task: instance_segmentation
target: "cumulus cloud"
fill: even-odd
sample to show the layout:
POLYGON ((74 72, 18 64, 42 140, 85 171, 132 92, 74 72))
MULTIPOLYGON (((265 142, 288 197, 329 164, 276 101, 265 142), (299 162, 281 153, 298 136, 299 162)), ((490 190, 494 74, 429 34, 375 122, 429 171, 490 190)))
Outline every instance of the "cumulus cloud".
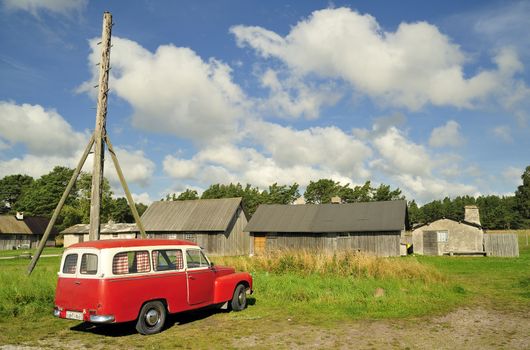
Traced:
POLYGON ((522 184, 521 175, 523 174, 524 170, 520 168, 512 166, 510 166, 505 169, 502 173, 503 178, 509 183, 514 186, 518 186, 522 184))
MULTIPOLYGON (((52 109, 46 109, 39 105, 22 104, 18 105, 12 102, 0 101, 0 114, 2 118, 0 125, 0 143, 6 150, 16 145, 22 145, 25 149, 25 153, 13 158, 0 161, 0 176, 19 173, 37 177, 49 172, 56 166, 76 167, 89 139, 89 134, 75 131, 69 123, 56 111, 52 109)), ((154 163, 145 156, 143 151, 127 149, 122 147, 114 147, 126 180, 145 187, 153 175, 155 167, 154 163)), ((107 154, 105 161, 105 174, 114 186, 119 184, 119 180, 115 171, 110 155, 107 154)), ((89 156, 83 169, 91 172, 93 161, 93 157, 89 156)))
POLYGON ((507 143, 512 143, 513 141, 513 136, 512 138, 510 127, 506 125, 499 125, 491 130, 492 134, 497 138, 507 143))
POLYGON ((401 23, 395 32, 385 32, 373 16, 360 14, 347 8, 316 10, 308 19, 301 21, 284 37, 262 27, 237 25, 231 28, 231 32, 235 35, 238 45, 251 47, 264 58, 274 57, 282 61, 298 75, 315 74, 323 78, 340 79, 349 83, 355 90, 370 96, 381 103, 416 110, 427 104, 440 106, 473 107, 473 103, 502 90, 521 66, 515 51, 506 49, 493 58, 498 68, 490 70, 483 70, 469 77, 464 76, 464 65, 469 59, 464 52, 435 26, 425 22, 401 23))
POLYGON ((465 142, 464 138, 460 132, 460 126, 455 120, 449 120, 445 125, 440 127, 434 128, 431 134, 429 141, 429 145, 433 147, 445 147, 443 146, 457 147, 461 145, 465 142))
POLYGON ((37 17, 40 11, 44 11, 61 14, 62 15, 67 15, 71 13, 79 12, 87 6, 89 0, 3 0, 3 5, 6 9, 16 11, 26 11, 37 17))
POLYGON ((269 97, 264 103, 265 108, 269 109, 278 116, 301 117, 313 119, 318 117, 322 107, 333 105, 339 100, 342 94, 336 88, 335 84, 322 84, 318 86, 314 84, 309 85, 303 82, 299 77, 291 76, 284 80, 280 80, 276 71, 272 69, 268 69, 261 77, 261 82, 262 86, 268 88, 270 92, 269 97))
MULTIPOLYGON (((172 45, 162 45, 153 53, 133 41, 113 36, 112 67, 110 81, 111 91, 128 102, 133 108, 132 122, 135 127, 148 131, 166 133, 204 143, 215 142, 236 137, 239 130, 239 122, 245 114, 246 98, 239 86, 232 81, 231 68, 222 62, 212 58, 205 61, 190 49, 176 47, 172 45)), ((90 41, 92 51, 88 58, 91 68, 99 61, 99 47, 95 39, 90 41)), ((92 82, 86 82, 78 90, 93 93, 92 82)), ((94 68, 92 81, 96 80, 98 72, 94 68)))
POLYGON ((176 179, 182 180, 197 179, 202 183, 232 182, 237 181, 246 182, 265 187, 275 182, 284 183, 297 182, 303 186, 314 180, 321 178, 332 178, 338 181, 351 182, 351 178, 363 179, 370 175, 364 165, 365 160, 371 156, 371 149, 353 136, 335 127, 313 128, 298 130, 262 121, 256 121, 248 124, 247 137, 255 144, 251 147, 231 144, 204 147, 190 159, 183 159, 168 155, 164 161, 164 169, 166 173, 176 179))
POLYGON ((36 155, 70 156, 76 152, 82 145, 88 143, 88 135, 74 131, 69 123, 53 109, 46 109, 39 105, 35 105, 25 104, 19 105, 13 102, 0 101, 0 115, 2 115, 2 123, 0 123, 0 141, 5 149, 10 145, 21 144, 25 145, 31 154, 36 155))

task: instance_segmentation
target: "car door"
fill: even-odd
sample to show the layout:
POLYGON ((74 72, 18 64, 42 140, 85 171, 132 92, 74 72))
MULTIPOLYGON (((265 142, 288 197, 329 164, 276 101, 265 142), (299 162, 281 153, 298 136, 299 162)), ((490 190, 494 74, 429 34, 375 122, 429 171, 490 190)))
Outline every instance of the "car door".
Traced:
POLYGON ((188 291, 188 305, 195 305, 213 301, 213 295, 215 276, 215 271, 210 266, 208 261, 200 249, 195 249, 191 248, 186 250, 186 271, 188 291))

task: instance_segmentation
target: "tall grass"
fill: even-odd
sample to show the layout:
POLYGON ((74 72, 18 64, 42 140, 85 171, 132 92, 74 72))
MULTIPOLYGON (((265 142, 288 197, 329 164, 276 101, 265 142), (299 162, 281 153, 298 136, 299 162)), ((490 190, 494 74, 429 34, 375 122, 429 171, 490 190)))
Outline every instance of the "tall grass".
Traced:
POLYGON ((300 275, 310 275, 315 274, 323 276, 352 277, 356 278, 391 279, 414 280, 426 282, 437 282, 445 280, 443 275, 434 268, 419 262, 413 257, 401 258, 383 258, 365 254, 350 252, 342 252, 331 255, 306 251, 282 251, 276 253, 251 257, 218 257, 214 260, 223 265, 233 266, 238 270, 242 271, 259 272, 257 271, 279 274, 292 273, 300 275))
POLYGON ((27 276, 26 272, 26 268, 29 263, 27 259, 17 259, 0 261, 0 317, 4 318, 17 317, 38 317, 46 313, 51 314, 53 307, 55 289, 57 278, 56 273, 58 269, 60 258, 46 258, 40 259, 38 267, 34 271, 31 276, 27 276))

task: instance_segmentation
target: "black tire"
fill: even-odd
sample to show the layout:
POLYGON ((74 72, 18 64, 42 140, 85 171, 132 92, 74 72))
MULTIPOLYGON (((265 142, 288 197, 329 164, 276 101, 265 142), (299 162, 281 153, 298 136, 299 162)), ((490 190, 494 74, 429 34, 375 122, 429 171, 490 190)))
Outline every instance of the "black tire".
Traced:
POLYGON ((234 294, 230 305, 232 310, 235 311, 241 311, 246 308, 247 304, 246 291, 246 287, 242 284, 238 284, 234 291, 234 294))
POLYGON ((166 309, 163 303, 159 301, 152 301, 145 304, 140 311, 138 319, 136 325, 136 329, 140 334, 147 335, 154 334, 160 332, 164 325, 166 317, 166 309))

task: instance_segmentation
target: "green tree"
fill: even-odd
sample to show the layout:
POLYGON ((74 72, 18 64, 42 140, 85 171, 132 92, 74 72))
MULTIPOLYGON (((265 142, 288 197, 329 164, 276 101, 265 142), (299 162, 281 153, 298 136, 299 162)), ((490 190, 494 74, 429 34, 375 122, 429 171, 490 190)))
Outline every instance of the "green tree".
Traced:
POLYGON ((379 187, 372 190, 372 200, 375 201, 382 201, 401 200, 405 199, 400 189, 399 188, 392 190, 390 189, 390 185, 380 184, 380 186, 379 187))
POLYGON ((262 194, 264 202, 268 204, 291 204, 295 201, 300 197, 299 188, 299 184, 295 183, 289 186, 285 185, 279 185, 275 183, 269 186, 268 191, 264 191, 262 194))
POLYGON ((5 213, 9 211, 16 206, 18 200, 22 194, 34 181, 33 177, 26 175, 17 174, 15 175, 10 175, 6 176, 0 180, 0 213, 5 213))
POLYGON ((526 226, 530 226, 530 166, 527 166, 524 172, 521 177, 522 181, 523 181, 522 185, 518 186, 517 190, 515 191, 515 195, 516 207, 522 218, 522 219, 526 221, 526 226))
MULTIPOLYGON (((53 211, 57 205, 72 175, 73 170, 65 167, 56 166, 50 173, 44 175, 30 184, 22 193, 15 205, 15 210, 19 211, 23 211, 28 215, 43 216, 50 217, 53 211)), ((75 190, 67 200, 66 204, 71 204, 75 199, 75 190)))
POLYGON ((307 203, 314 204, 323 204, 330 203, 332 197, 340 195, 341 188, 340 183, 335 181, 331 179, 320 179, 315 182, 311 181, 307 187, 305 192, 304 197, 307 203))
POLYGON ((221 184, 214 184, 204 191, 201 197, 203 199, 228 198, 242 197, 243 206, 248 215, 252 216, 255 211, 260 204, 264 203, 264 199, 261 191, 256 187, 252 187, 252 185, 248 184, 244 187, 239 183, 235 184, 231 183, 227 185, 221 184))
POLYGON ((190 189, 186 189, 184 192, 180 193, 176 200, 194 200, 199 199, 198 192, 195 190, 190 189))
POLYGON ((410 226, 424 222, 424 220, 422 216, 422 213, 414 199, 408 203, 408 208, 409 220, 410 226))

